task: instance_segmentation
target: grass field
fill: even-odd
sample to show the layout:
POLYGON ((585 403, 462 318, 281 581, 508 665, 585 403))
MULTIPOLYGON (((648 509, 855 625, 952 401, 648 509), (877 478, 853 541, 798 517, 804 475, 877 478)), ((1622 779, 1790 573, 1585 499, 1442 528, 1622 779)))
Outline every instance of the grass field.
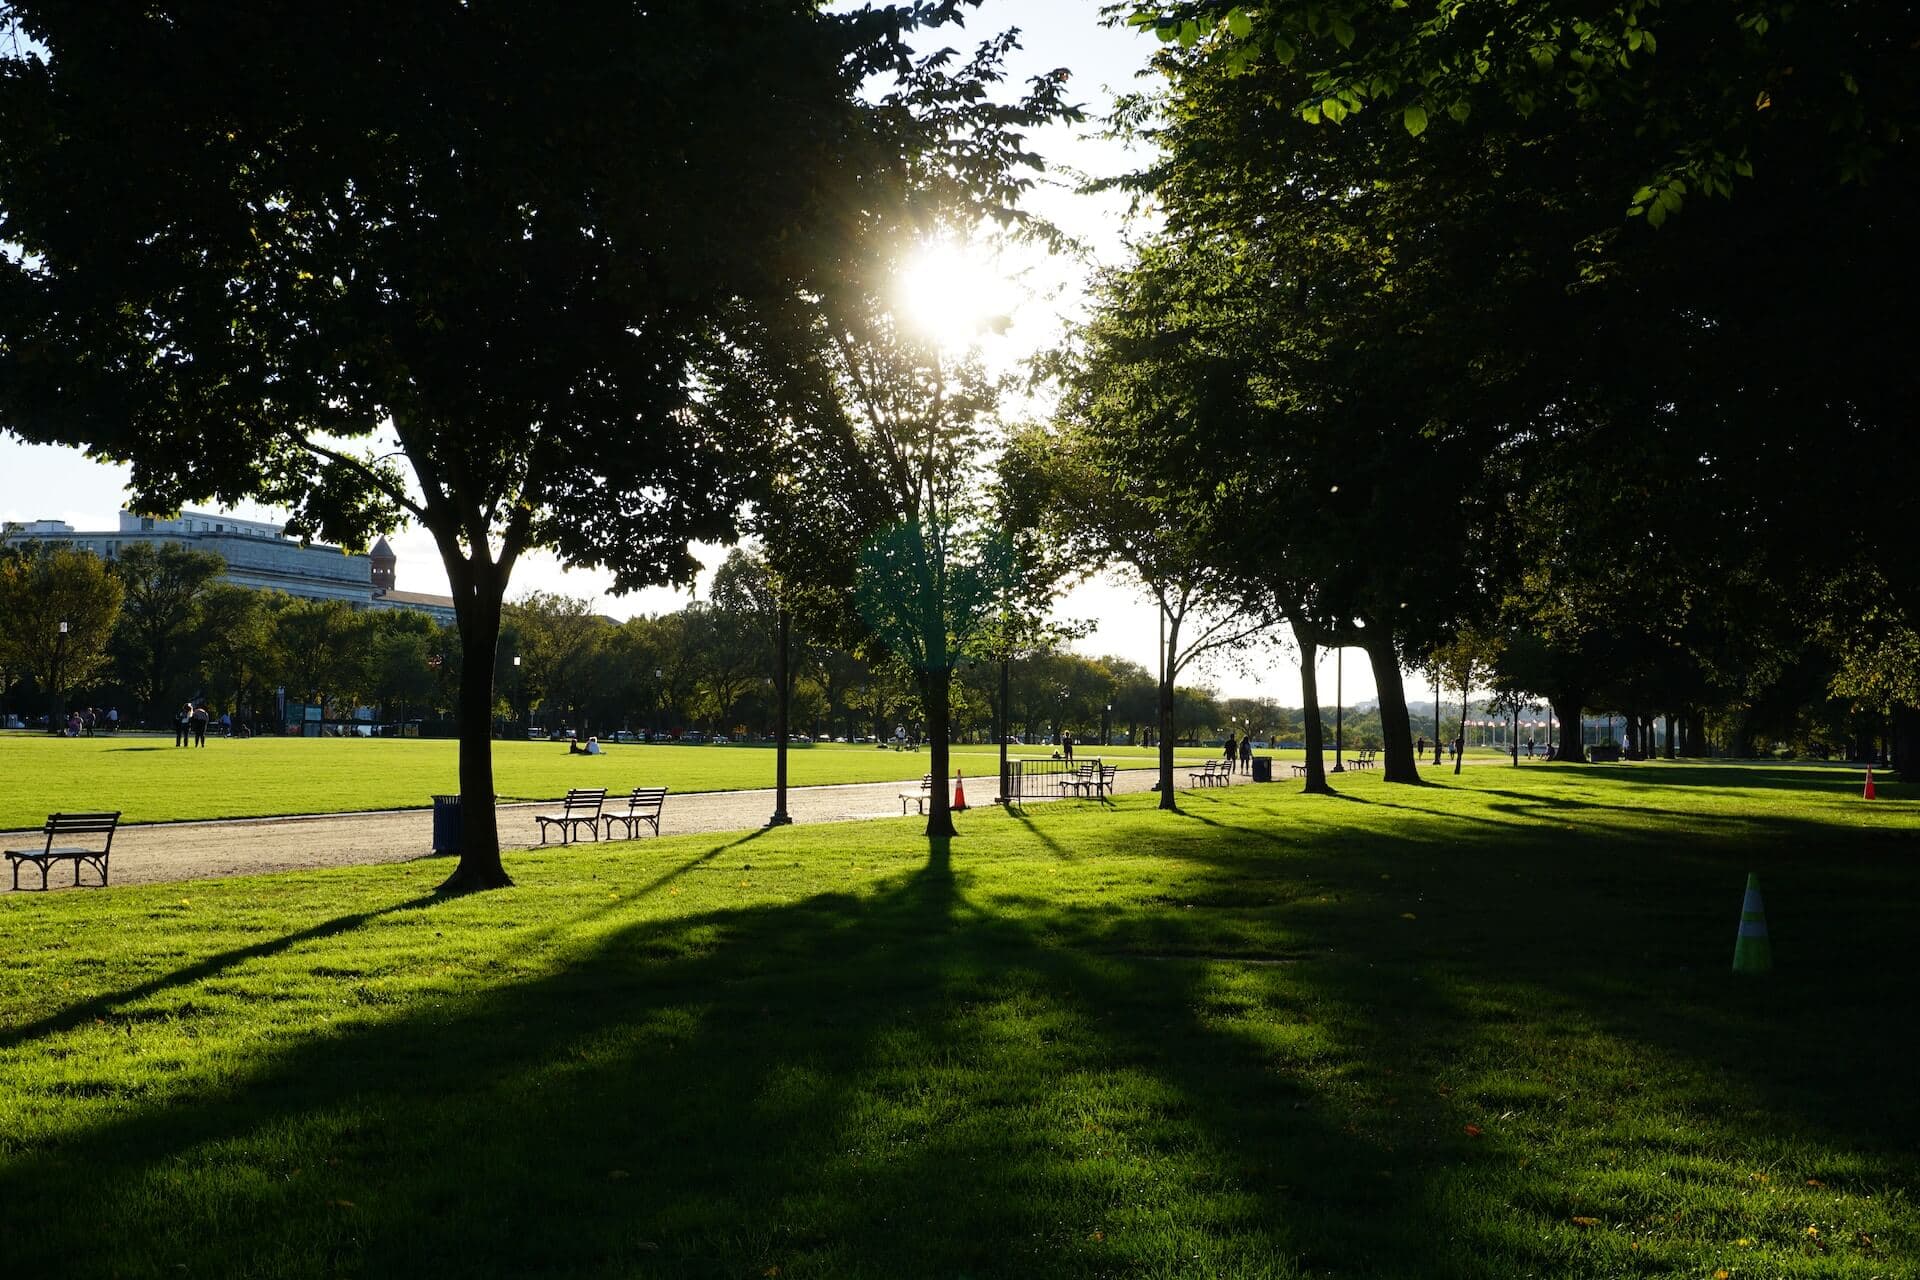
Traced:
POLYGON ((513 856, 516 889, 441 902, 442 862, 171 886, 0 897, 0 1201, 9 1207, 0 1265, 5 1275, 1098 1276, 1910 1276, 1920 1249, 1920 1107, 1914 1091, 1918 800, 1896 785, 1868 804, 1839 771, 1659 765, 1577 771, 1480 769, 1425 789, 1351 777, 1338 800, 1252 786, 1182 796, 1183 815, 1158 814, 1148 798, 962 815, 959 839, 930 846, 907 820, 656 841, 618 859, 567 850, 513 856), (1765 979, 1727 974, 1747 871, 1763 877, 1778 971, 1765 979))
MULTIPOLYGON (((456 744, 448 739, 209 739, 206 748, 174 748, 170 738, 137 736, 66 739, 37 734, 0 733, 0 829, 39 826, 50 811, 120 810, 128 823, 427 806, 433 794, 458 791, 456 744)), ((494 747, 496 790, 503 800, 548 800, 573 787, 602 785, 623 790, 642 785, 667 785, 677 792, 754 789, 773 786, 776 753, 770 747, 613 745, 600 757, 569 755, 564 744, 500 741, 494 747)), ((789 751, 791 785, 915 780, 927 770, 928 754, 849 745, 811 745, 789 751)), ((993 747, 954 747, 953 764, 971 777, 996 777, 998 764, 993 747)), ((1150 763, 1147 750, 1114 747, 1104 757, 1150 763)), ((1198 748, 1179 752, 1183 761, 1217 754, 1198 748)), ((1051 748, 1014 748, 1014 754, 1045 754, 1051 748)))

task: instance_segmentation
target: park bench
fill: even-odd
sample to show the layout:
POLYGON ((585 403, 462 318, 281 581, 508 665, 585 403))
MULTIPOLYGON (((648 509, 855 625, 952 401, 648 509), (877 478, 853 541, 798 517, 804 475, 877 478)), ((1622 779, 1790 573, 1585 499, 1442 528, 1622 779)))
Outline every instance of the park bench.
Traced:
POLYGON ((1364 769, 1371 769, 1377 766, 1376 752, 1371 748, 1360 752, 1355 758, 1354 767, 1364 769))
POLYGON ((628 839, 634 838, 638 824, 644 822, 650 824, 656 836, 660 835, 660 820, 668 787, 636 787, 627 798, 627 809, 625 813, 613 812, 602 814, 609 840, 615 823, 625 823, 628 839))
POLYGON ((899 792, 902 808, 902 814, 905 815, 907 803, 913 800, 918 811, 924 814, 932 791, 932 777, 930 773, 923 776, 917 790, 899 792))
POLYGON ((1223 759, 1206 760, 1200 770, 1189 770, 1190 787, 1195 786, 1228 785, 1231 777, 1230 768, 1223 759))
POLYGON ((1293 777, 1305 777, 1308 767, 1303 761, 1299 763, 1291 763, 1290 768, 1293 777))
POLYGON ((1085 797, 1093 792, 1098 785, 1097 766, 1090 762, 1078 765, 1076 772, 1062 776, 1061 787, 1063 794, 1069 792, 1085 797))
POLYGON ((563 803, 563 813, 535 815, 541 834, 541 843, 546 844, 550 828, 557 826, 561 831, 563 845, 577 838, 579 827, 583 824, 599 839, 601 811, 606 797, 606 788, 570 789, 563 803))
POLYGON ((1095 783, 1096 795, 1100 797, 1110 797, 1113 793, 1118 770, 1117 766, 1104 764, 1099 766, 1099 776, 1095 783))
POLYGON ((49 816, 43 828, 45 839, 42 847, 3 851, 12 865, 13 889, 19 889, 20 863, 31 862, 38 866, 42 875, 42 891, 48 887, 49 863, 70 859, 74 864, 74 885, 79 887, 82 863, 92 863, 99 873, 101 886, 108 884, 110 846, 121 813, 56 813, 49 816), (105 835, 101 848, 55 844, 56 840, 81 835, 105 835))

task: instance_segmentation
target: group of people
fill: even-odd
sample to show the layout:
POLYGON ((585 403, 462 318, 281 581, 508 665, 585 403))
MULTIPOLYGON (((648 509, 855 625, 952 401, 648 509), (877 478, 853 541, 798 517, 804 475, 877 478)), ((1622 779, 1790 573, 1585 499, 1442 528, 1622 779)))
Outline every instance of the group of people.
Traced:
POLYGON ((1238 737, 1231 731, 1227 736, 1223 750, 1223 757, 1228 767, 1229 772, 1237 771, 1250 775, 1252 771, 1253 750, 1251 734, 1238 737))
MULTIPOLYGON (((176 747, 195 746, 204 747, 209 727, 214 719, 205 704, 189 701, 175 715, 176 747)), ((223 712, 217 720, 222 737, 252 737, 252 730, 244 710, 242 718, 236 722, 229 713, 223 712)))
MULTIPOLYGON (((1448 760, 1457 760, 1464 750, 1464 736, 1457 736, 1445 744, 1448 760)), ((1415 762, 1424 759, 1428 744, 1426 738, 1422 736, 1416 740, 1415 762)), ((1442 744, 1436 743, 1436 750, 1442 744)))
POLYGON ((87 707, 70 709, 64 729, 64 737, 94 737, 97 726, 110 733, 117 731, 119 720, 118 708, 111 708, 103 715, 98 708, 87 707))

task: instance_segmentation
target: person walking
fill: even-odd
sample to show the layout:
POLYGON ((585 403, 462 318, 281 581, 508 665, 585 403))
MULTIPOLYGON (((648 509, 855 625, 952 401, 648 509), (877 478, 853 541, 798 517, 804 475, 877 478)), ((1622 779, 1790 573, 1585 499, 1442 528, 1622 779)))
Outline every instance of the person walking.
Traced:
POLYGON ((109 708, 107 715, 107 728, 109 734, 116 734, 119 722, 119 717, 117 706, 109 708))
POLYGON ((1070 731, 1062 730, 1060 740, 1064 762, 1068 764, 1073 764, 1074 739, 1070 731))
POLYGON ((194 738, 194 745, 201 748, 205 747, 207 727, 210 719, 210 714, 203 704, 192 707, 191 720, 194 738))
POLYGON ((1242 737, 1239 748, 1240 773, 1250 775, 1253 752, 1251 733, 1242 737))
POLYGON ((175 713, 176 735, 175 747, 184 747, 189 745, 193 710, 191 703, 187 703, 175 713))
POLYGON ((1229 773, 1233 772, 1236 763, 1238 752, 1237 742, 1235 734, 1231 730, 1225 741, 1223 753, 1229 773))

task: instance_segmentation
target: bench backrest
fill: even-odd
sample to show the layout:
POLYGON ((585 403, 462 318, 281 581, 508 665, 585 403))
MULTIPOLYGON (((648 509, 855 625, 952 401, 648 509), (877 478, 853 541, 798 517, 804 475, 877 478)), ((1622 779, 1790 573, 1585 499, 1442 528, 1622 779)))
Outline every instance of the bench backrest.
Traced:
POLYGON ((606 793, 606 788, 569 790, 564 803, 566 810, 570 812, 576 809, 587 809, 598 810, 603 805, 606 793))
POLYGON ((663 786, 635 788, 629 798, 629 811, 650 807, 656 809, 661 808, 669 788, 663 786))
POLYGON ((50 837, 58 835, 100 833, 111 834, 116 828, 120 815, 118 811, 109 813, 56 813, 49 816, 44 829, 50 837))

